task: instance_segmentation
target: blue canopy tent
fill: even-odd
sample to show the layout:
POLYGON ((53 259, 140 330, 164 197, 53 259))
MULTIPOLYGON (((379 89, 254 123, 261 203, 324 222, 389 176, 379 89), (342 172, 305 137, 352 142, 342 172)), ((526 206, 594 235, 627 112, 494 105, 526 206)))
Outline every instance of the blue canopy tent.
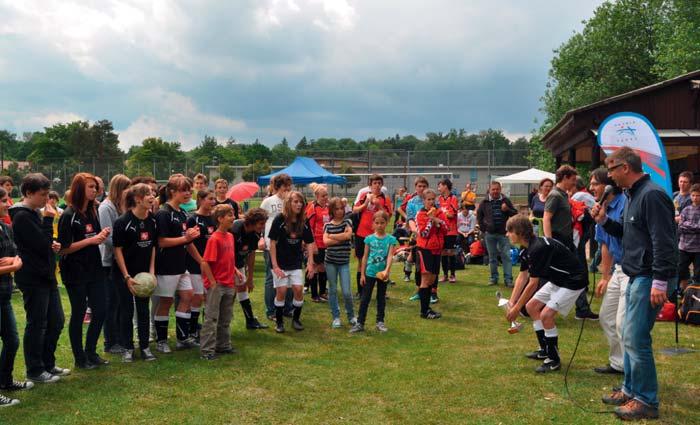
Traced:
POLYGON ((264 176, 258 177, 257 182, 261 187, 269 184, 271 177, 283 173, 288 174, 292 179, 294 184, 306 184, 314 182, 318 183, 337 184, 346 184, 346 177, 335 175, 322 168, 314 159, 306 157, 297 157, 290 165, 283 169, 273 173, 264 176))

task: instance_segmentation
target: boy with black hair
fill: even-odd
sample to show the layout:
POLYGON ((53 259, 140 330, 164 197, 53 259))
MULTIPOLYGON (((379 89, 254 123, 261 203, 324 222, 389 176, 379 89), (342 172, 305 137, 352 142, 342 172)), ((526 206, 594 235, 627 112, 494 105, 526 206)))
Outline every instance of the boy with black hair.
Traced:
POLYGON ((524 250, 521 254, 521 268, 510 301, 506 317, 510 321, 514 321, 524 306, 533 321, 533 326, 541 349, 528 355, 527 358, 544 359, 543 364, 536 369, 537 374, 560 370, 560 358, 558 350, 558 332, 555 322, 556 314, 566 316, 574 306, 577 298, 587 285, 583 277, 586 271, 573 252, 560 242, 552 238, 535 236, 532 224, 525 215, 515 215, 506 222, 506 234, 512 244, 521 246, 524 250), (540 281, 548 282, 540 287, 540 281))
POLYGON ((53 241, 53 222, 56 210, 47 203, 50 181, 40 173, 30 173, 24 177, 20 190, 25 200, 9 209, 13 224, 14 239, 23 267, 15 273, 15 281, 22 292, 26 317, 26 324, 24 336, 24 354, 28 379, 34 382, 44 383, 57 382, 61 377, 69 374, 71 370, 57 367, 55 363, 55 351, 64 323, 64 316, 55 274, 55 254, 60 248, 60 244, 53 241), (41 218, 36 211, 45 206, 41 218))

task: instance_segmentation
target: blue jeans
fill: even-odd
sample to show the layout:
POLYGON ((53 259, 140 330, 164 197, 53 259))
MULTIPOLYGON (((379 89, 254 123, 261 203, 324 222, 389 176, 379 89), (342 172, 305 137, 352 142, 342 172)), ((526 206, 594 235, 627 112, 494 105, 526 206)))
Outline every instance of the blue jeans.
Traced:
POLYGON ((489 257, 490 272, 491 272, 490 282, 498 283, 498 256, 500 255, 503 265, 504 281, 506 285, 511 285, 513 281, 512 274, 512 267, 510 253, 511 245, 509 240, 505 235, 488 233, 484 236, 489 257))
POLYGON ((11 300, 9 293, 6 298, 4 297, 0 298, 0 338, 2 338, 2 350, 0 353, 0 385, 10 385, 13 381, 12 375, 16 354, 20 344, 17 329, 15 317, 12 307, 11 300))
POLYGON ((340 312, 338 300, 337 283, 339 279, 343 295, 346 313, 349 321, 354 317, 353 297, 352 296, 350 277, 350 268, 349 263, 340 265, 326 262, 325 265, 328 281, 329 305, 333 319, 338 319, 340 316, 340 312))
MULTIPOLYGON (((276 291, 273 284, 272 265, 269 250, 264 250, 265 270, 265 277, 264 296, 266 308, 266 317, 275 316, 275 307, 274 302, 276 294, 276 291)), ((285 312, 290 313, 293 309, 292 303, 293 295, 293 291, 289 290, 286 294, 285 305, 285 312)))
POLYGON ((653 355, 651 334, 660 306, 656 308, 652 307, 650 301, 650 292, 653 278, 645 276, 630 277, 626 295, 626 309, 622 335, 625 349, 624 356, 624 378, 622 390, 626 394, 649 406, 658 407, 658 386, 657 377, 653 355))

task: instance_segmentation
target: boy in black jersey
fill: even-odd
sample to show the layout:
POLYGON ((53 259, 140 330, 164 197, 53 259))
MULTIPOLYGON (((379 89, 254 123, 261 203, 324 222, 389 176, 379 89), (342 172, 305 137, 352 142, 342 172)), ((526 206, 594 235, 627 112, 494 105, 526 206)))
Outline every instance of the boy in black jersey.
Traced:
POLYGON ((264 329, 269 326, 260 323, 253 313, 251 302, 249 298, 249 291, 252 291, 254 287, 253 280, 253 275, 255 263, 255 253, 260 239, 264 231, 267 218, 267 212, 261 208, 254 208, 249 210, 244 219, 236 220, 233 225, 230 231, 234 235, 235 256, 236 268, 245 275, 245 280, 236 279, 235 284, 238 299, 245 316, 247 329, 264 329))
POLYGON ((554 320, 557 314, 564 316, 574 307, 576 300, 586 287, 585 271, 584 267, 567 247, 555 239, 534 236, 532 224, 526 216, 516 215, 508 220, 506 227, 507 235, 513 245, 521 245, 524 249, 521 258, 521 269, 514 288, 506 318, 514 322, 524 305, 533 321, 533 326, 541 349, 528 355, 529 358, 545 360, 536 370, 540 374, 560 369, 560 359, 558 349, 558 331, 554 320), (538 289, 541 280, 547 282, 538 289))

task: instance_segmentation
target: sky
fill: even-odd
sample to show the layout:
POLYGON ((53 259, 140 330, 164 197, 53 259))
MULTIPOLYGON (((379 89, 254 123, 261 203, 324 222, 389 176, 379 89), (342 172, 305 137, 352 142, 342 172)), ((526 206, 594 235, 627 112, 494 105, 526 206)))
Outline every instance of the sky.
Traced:
POLYGON ((528 134, 536 125, 553 51, 583 26, 582 21, 590 18, 601 0, 211 0, 140 0, 0 0, 0 128, 20 134, 64 121, 109 119, 113 122, 124 150, 150 136, 180 142, 186 150, 196 146, 207 135, 248 143, 258 139, 270 147, 286 137, 292 146, 301 138, 350 137, 359 140, 411 134, 421 137, 430 131, 501 129, 511 139, 528 134))

